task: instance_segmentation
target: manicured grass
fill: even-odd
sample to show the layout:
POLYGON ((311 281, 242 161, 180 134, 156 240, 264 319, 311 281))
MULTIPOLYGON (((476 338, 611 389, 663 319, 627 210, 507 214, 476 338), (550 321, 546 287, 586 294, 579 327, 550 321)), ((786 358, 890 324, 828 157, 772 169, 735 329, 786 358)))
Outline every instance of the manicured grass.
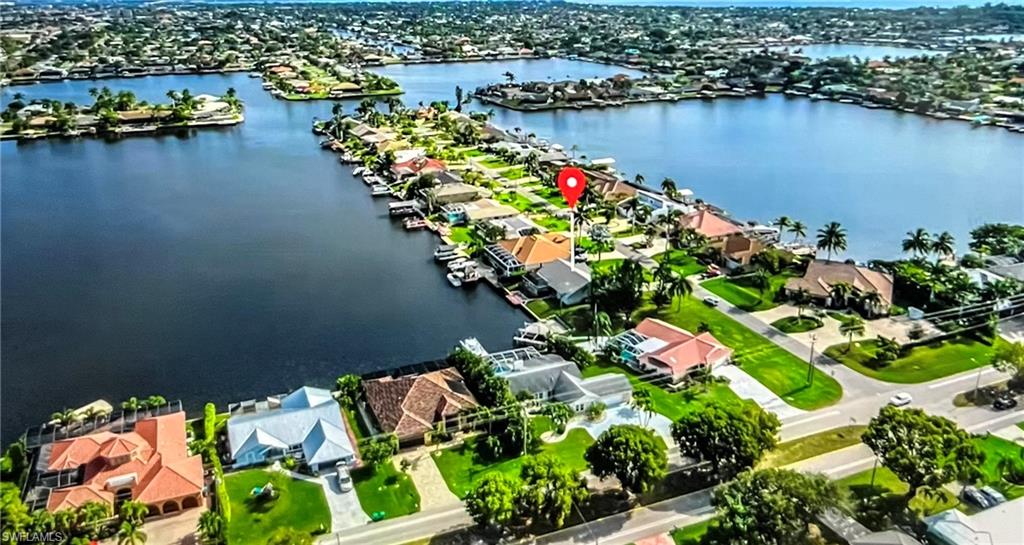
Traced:
POLYGON ((981 473, 980 484, 992 486, 1004 494, 1009 501, 1024 496, 1024 486, 1011 483, 1003 479, 1003 473, 999 470, 1000 461, 1006 458, 1020 459, 1024 450, 1022 446, 996 436, 990 436, 975 438, 975 445, 984 452, 986 456, 984 464, 980 468, 981 473))
POLYGON ((521 212, 525 212, 531 210, 537 206, 532 203, 524 196, 515 192, 504 192, 496 195, 496 201, 506 204, 515 208, 521 212))
POLYGON ((464 226, 456 226, 450 228, 450 237, 454 243, 469 243, 472 239, 471 228, 464 226))
POLYGON ((357 441, 372 435, 370 431, 363 420, 359 415, 357 411, 347 407, 343 407, 343 413, 347 421, 349 427, 353 432, 357 441))
POLYGON ((493 169, 509 167, 510 165, 501 159, 496 157, 492 157, 480 161, 479 163, 485 167, 493 169))
MULTIPOLYGON (((873 506, 855 517, 870 528, 879 529, 889 526, 883 522, 878 522, 879 515, 885 516, 890 520, 899 520, 907 505, 905 496, 910 487, 884 466, 878 465, 872 486, 872 468, 836 481, 841 490, 856 504, 863 502, 873 506)), ((916 516, 929 516, 956 506, 961 502, 947 490, 941 489, 939 498, 932 498, 922 490, 909 502, 909 506, 916 516)))
POLYGON ((852 425, 833 429, 779 444, 775 449, 767 454, 760 464, 763 467, 780 467, 860 443, 860 438, 867 427, 862 425, 852 425))
POLYGON ((331 527, 331 517, 322 487, 316 483, 297 480, 284 476, 275 479, 275 487, 279 482, 284 484, 277 488, 278 497, 262 503, 256 501, 250 494, 254 487, 261 487, 271 482, 272 473, 262 469, 253 469, 230 474, 224 477, 231 504, 231 519, 227 530, 229 542, 237 545, 263 544, 271 532, 280 527, 289 527, 304 532, 312 533, 322 529, 329 531, 331 527))
POLYGON ((512 180, 516 180, 522 178, 526 176, 525 170, 521 167, 515 167, 501 172, 501 176, 507 179, 512 180))
POLYGON ((733 358, 743 370, 795 407, 806 410, 812 410, 833 404, 842 397, 842 388, 832 377, 818 369, 814 370, 813 386, 807 382, 808 363, 804 361, 715 309, 709 307, 692 296, 677 298, 668 306, 659 310, 649 306, 640 310, 634 318, 638 320, 645 316, 654 316, 695 333, 703 322, 707 324, 713 336, 734 351, 733 358))
POLYGON ((932 380, 987 365, 991 362, 993 355, 993 347, 969 337, 962 337, 928 345, 915 347, 883 368, 873 368, 877 344, 875 340, 855 341, 851 348, 846 342, 827 348, 825 354, 864 375, 884 381, 896 383, 918 383, 932 380))
POLYGON ((383 512, 386 519, 414 513, 420 511, 420 497, 411 478, 404 473, 396 469, 392 461, 374 468, 367 466, 352 471, 353 484, 363 510, 370 516, 377 512, 383 512))
POLYGON ((470 149, 463 152, 463 155, 467 157, 480 157, 485 155, 485 153, 478 149, 470 149))
POLYGON ((583 377, 590 377, 602 374, 613 373, 618 373, 626 375, 636 391, 642 389, 650 392, 654 411, 674 421, 689 413, 701 410, 710 403, 717 403, 723 405, 737 405, 754 402, 744 400, 736 395, 727 385, 715 382, 710 383, 706 387, 702 385, 697 385, 680 392, 671 392, 659 387, 640 380, 634 372, 621 365, 610 363, 606 361, 601 361, 582 370, 583 377))
MULTIPOLYGON (((493 463, 482 460, 476 451, 475 443, 483 438, 478 436, 467 439, 462 445, 442 450, 431 454, 450 490, 461 499, 465 497, 485 474, 496 471, 511 476, 518 476, 522 465, 526 457, 516 457, 493 463)), ((547 454, 556 457, 577 471, 582 471, 587 467, 583 456, 584 452, 595 440, 584 430, 576 428, 569 431, 562 441, 555 443, 543 443, 534 454, 547 454)))
POLYGON ((536 299, 531 301, 527 302, 526 306, 535 314, 542 319, 552 315, 556 309, 552 300, 548 299, 536 299))
POLYGON ((749 312, 761 311, 775 308, 779 303, 775 302, 776 294, 793 274, 784 273, 771 276, 769 287, 762 294, 759 289, 750 284, 750 277, 739 277, 735 278, 723 277, 713 279, 703 283, 703 287, 739 308, 749 312))
POLYGON ((561 193, 557 188, 553 188, 549 186, 545 186, 532 190, 535 194, 544 199, 549 203, 560 208, 568 208, 564 198, 561 193))
POLYGON ((1021 423, 1018 423, 1015 425, 1023 430, 1024 430, 1024 422, 1019 422, 1021 423))
POLYGON ((793 316, 789 316, 772 322, 772 326, 786 333, 799 333, 813 330, 822 327, 823 323, 819 319, 808 316, 801 317, 793 316))
POLYGON ((707 520, 689 525, 672 531, 670 534, 676 545, 699 545, 702 541, 704 536, 707 532, 713 519, 707 519, 707 520))
POLYGON ((533 222, 549 231, 558 232, 569 231, 569 223, 567 220, 544 214, 541 214, 530 217, 533 222))
POLYGON ((672 250, 666 253, 657 254, 652 258, 656 261, 661 262, 668 258, 671 269, 678 274, 685 277, 705 272, 707 268, 683 250, 672 250))
POLYGON ((828 311, 827 314, 830 317, 838 321, 844 325, 848 323, 856 321, 861 319, 859 315, 848 313, 836 311, 828 311))

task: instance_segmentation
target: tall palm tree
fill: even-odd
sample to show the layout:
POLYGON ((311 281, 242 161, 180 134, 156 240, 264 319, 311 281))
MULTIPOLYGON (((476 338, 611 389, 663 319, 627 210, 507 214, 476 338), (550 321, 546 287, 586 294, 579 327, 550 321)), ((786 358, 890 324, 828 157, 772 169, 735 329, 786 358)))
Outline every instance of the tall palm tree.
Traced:
POLYGON ((829 223, 821 229, 818 230, 817 241, 817 249, 827 251, 827 260, 831 261, 831 257, 834 252, 846 251, 847 245, 846 230, 837 222, 834 221, 829 223))
POLYGON ((902 242, 902 250, 907 253, 911 253, 916 257, 926 255, 932 250, 932 243, 930 234, 924 228, 917 228, 916 230, 906 233, 906 237, 902 242))
POLYGON ((871 315, 876 314, 876 310, 883 302, 881 295, 876 291, 868 291, 860 299, 862 307, 871 315))
POLYGON ((783 215, 775 219, 772 223, 778 228, 779 238, 781 240, 783 234, 792 226, 793 222, 788 216, 783 215))
POLYGON ((641 185, 642 186, 644 184, 645 178, 642 174, 639 173, 634 176, 634 180, 637 185, 641 185))
POLYGON ((63 410, 55 412, 51 415, 51 419, 56 421, 61 427, 66 428, 76 421, 80 419, 80 417, 74 409, 66 408, 66 406, 63 410))
POLYGON ((829 293, 832 300, 833 305, 838 306, 845 306, 850 296, 853 293, 854 289, 852 285, 846 282, 839 282, 833 284, 829 293))
POLYGON ((666 176, 661 183, 661 188, 665 195, 670 199, 674 199, 677 193, 677 189, 676 182, 672 179, 666 176))
POLYGON ((755 271, 751 277, 751 282, 758 290, 760 294, 760 298, 763 299, 765 292, 771 285, 771 275, 767 270, 760 268, 755 271))
POLYGON ((137 525, 142 525, 146 516, 149 511, 147 506, 141 502, 133 500, 129 500, 121 504, 118 514, 121 521, 129 521, 137 525))
POLYGON ((117 541, 118 545, 141 545, 145 543, 147 539, 147 535, 140 529, 138 525, 131 521, 125 520, 120 525, 117 534, 117 541))
POLYGON ((663 228, 663 235, 666 241, 666 245, 664 259, 668 259, 668 253, 671 248, 672 235, 677 231, 679 220, 683 214, 678 208, 671 208, 657 218, 657 224, 663 228))
POLYGON ((612 330, 612 325, 610 316, 606 313, 600 311, 594 314, 594 336, 597 337, 606 336, 610 334, 612 330))
POLYGON ((789 228, 789 232, 794 235, 794 241, 804 237, 807 235, 807 229, 806 225, 802 222, 798 220, 794 220, 791 224, 789 228))
POLYGON ((689 280, 681 275, 674 275, 673 279, 669 282, 668 289, 668 293, 677 303, 681 303, 682 299, 690 295, 693 291, 693 287, 689 280))
POLYGON ((862 336, 865 332, 865 326, 863 321, 858 317, 854 317, 842 323, 839 328, 840 333, 848 337, 847 352, 852 348, 853 338, 855 336, 862 336))
POLYGON ((939 256, 946 257, 952 257, 955 253, 955 238, 948 231, 944 231, 936 236, 932 242, 930 249, 931 252, 939 256))

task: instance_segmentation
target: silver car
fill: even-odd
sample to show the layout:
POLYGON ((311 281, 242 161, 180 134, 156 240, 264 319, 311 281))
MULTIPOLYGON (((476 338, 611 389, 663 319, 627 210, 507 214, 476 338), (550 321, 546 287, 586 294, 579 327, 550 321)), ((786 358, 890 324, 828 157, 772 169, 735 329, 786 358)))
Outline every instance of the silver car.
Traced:
POLYGON ((336 477, 339 488, 342 492, 347 492, 353 489, 353 483, 347 467, 339 466, 337 469, 336 477))

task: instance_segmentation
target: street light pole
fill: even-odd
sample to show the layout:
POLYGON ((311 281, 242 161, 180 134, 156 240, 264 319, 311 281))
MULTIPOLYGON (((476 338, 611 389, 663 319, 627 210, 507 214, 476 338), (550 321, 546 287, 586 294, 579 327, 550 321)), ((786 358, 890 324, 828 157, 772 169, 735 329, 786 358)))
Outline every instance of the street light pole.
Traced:
POLYGON ((813 386, 813 382, 814 358, 814 349, 816 341, 817 335, 813 334, 809 337, 811 338, 810 355, 808 362, 808 381, 809 385, 813 386))

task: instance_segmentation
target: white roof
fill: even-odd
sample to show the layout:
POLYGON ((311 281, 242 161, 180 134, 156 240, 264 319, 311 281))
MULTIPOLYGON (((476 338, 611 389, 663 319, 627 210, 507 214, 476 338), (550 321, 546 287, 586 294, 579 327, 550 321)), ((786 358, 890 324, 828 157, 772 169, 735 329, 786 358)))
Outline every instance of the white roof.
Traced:
POLYGON ((956 509, 951 509, 925 519, 929 533, 940 535, 944 540, 957 545, 1020 545, 1024 536, 1024 496, 982 511, 974 515, 969 516, 956 509))
POLYGON ((668 345, 668 343, 660 339, 651 337, 636 345, 635 348, 635 352, 639 354, 645 354, 656 351, 668 345))

